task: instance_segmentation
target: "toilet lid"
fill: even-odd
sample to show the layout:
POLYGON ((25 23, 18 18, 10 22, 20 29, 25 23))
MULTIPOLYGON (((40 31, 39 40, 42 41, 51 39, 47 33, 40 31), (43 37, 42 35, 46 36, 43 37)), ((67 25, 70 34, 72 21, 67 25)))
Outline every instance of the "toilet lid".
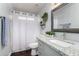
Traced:
POLYGON ((38 47, 38 43, 30 43, 29 46, 31 48, 37 48, 38 47))

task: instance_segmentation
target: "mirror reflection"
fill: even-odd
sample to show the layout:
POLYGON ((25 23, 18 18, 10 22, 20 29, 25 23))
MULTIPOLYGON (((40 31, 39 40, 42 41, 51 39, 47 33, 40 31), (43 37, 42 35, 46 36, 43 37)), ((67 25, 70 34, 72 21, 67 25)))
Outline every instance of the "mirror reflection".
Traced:
POLYGON ((76 3, 70 3, 68 4, 67 4, 64 6, 52 12, 53 14, 53 28, 56 29, 66 29, 77 28, 78 30, 79 26, 79 6, 78 8, 79 4, 78 3, 74 4, 76 3))

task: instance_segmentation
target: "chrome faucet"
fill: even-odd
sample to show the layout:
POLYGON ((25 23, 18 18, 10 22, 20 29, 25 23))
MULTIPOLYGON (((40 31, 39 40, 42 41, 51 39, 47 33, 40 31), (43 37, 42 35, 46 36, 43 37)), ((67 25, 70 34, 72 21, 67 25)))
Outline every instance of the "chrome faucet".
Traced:
POLYGON ((63 33, 62 37, 63 35, 63 40, 67 39, 66 38, 66 33, 64 31, 63 33))
POLYGON ((63 29, 67 29, 70 28, 71 23, 67 23, 63 24, 60 24, 60 27, 61 25, 63 29))
MULTIPOLYGON (((66 23, 68 24, 61 24, 61 25, 63 29, 67 29, 70 28, 71 23, 66 23)), ((62 34, 63 38, 64 41, 66 38, 66 32, 63 32, 63 36, 62 34)))

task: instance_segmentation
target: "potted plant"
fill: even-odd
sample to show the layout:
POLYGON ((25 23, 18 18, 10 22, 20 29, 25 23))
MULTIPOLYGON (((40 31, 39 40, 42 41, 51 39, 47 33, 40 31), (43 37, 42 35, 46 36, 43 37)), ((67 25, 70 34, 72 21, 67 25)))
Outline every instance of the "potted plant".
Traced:
POLYGON ((46 23, 48 18, 48 13, 45 12, 41 18, 42 18, 44 23, 46 23))
POLYGON ((55 33, 56 32, 51 31, 47 31, 46 34, 48 37, 54 37, 55 33))
POLYGON ((48 18, 48 13, 45 12, 41 18, 42 18, 42 21, 40 23, 41 28, 44 29, 48 18))

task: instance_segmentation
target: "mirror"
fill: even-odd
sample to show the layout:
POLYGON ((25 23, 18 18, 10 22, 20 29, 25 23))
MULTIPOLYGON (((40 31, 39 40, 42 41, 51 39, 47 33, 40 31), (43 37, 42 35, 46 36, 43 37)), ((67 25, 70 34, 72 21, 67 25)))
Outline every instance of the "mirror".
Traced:
MULTIPOLYGON (((54 11, 52 10, 51 14, 51 18, 52 24, 51 25, 53 26, 52 30, 60 32, 68 32, 79 33, 79 3, 70 3, 68 4, 67 4, 60 8, 54 11)), ((64 3, 63 2, 63 4, 64 4, 64 3)))

